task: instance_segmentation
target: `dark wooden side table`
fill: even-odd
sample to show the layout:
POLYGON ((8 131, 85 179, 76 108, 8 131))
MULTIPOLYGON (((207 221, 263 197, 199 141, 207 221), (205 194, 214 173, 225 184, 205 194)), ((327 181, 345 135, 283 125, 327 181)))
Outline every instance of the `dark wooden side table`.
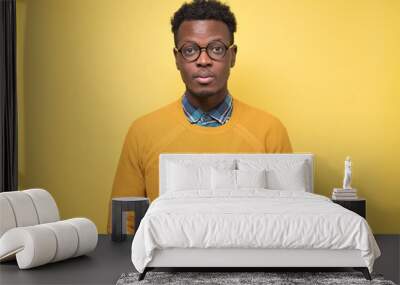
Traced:
POLYGON ((138 229, 139 225, 147 210, 149 206, 149 199, 144 197, 120 197, 112 199, 112 232, 111 237, 112 241, 122 241, 126 239, 126 235, 125 232, 124 227, 126 227, 126 222, 124 219, 124 212, 133 211, 135 212, 135 229, 138 229))
POLYGON ((333 202, 338 204, 347 209, 352 211, 356 213, 364 218, 366 218, 366 199, 362 198, 357 198, 359 199, 349 200, 340 200, 332 199, 333 202))

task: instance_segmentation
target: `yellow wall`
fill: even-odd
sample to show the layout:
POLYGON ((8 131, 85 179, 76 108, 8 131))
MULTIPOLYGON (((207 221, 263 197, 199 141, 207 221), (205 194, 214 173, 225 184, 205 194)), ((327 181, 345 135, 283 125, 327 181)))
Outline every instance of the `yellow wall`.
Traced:
MULTIPOLYGON (((238 20, 237 44, 239 48, 237 62, 230 79, 230 90, 233 96, 269 111, 279 117, 287 127, 296 152, 312 152, 316 154, 316 192, 329 196, 332 189, 341 185, 345 155, 351 155, 353 160, 353 185, 359 189, 359 194, 367 198, 368 220, 375 233, 400 233, 400 189, 398 164, 400 157, 400 0, 355 0, 313 1, 309 0, 255 1, 231 0, 230 4, 238 20)), ((63 218, 86 216, 96 223, 100 232, 105 232, 108 200, 124 136, 132 120, 173 100, 182 94, 184 87, 175 68, 172 51, 173 45, 169 22, 170 17, 183 1, 83 0, 18 0, 18 93, 20 117, 20 189, 39 187, 49 190, 57 201, 63 218)))

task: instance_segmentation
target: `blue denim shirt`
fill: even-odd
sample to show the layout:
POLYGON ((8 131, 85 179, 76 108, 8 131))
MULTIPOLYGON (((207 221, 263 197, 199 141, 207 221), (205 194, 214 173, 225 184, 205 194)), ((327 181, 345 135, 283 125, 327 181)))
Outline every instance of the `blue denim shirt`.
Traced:
POLYGON ((183 110, 190 123, 202 126, 209 127, 217 127, 223 125, 230 119, 232 112, 233 107, 232 104, 232 97, 228 93, 223 102, 222 102, 214 108, 207 112, 203 112, 200 108, 197 108, 191 105, 185 93, 182 99, 183 110))

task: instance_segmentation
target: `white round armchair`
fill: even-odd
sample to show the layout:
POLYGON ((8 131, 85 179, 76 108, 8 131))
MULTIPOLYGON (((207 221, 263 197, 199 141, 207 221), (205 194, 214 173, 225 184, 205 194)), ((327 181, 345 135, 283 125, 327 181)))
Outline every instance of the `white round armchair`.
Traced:
POLYGON ((88 219, 84 218, 77 218, 60 221, 58 209, 56 203, 50 193, 42 189, 31 189, 23 191, 17 191, 0 193, 0 262, 16 258, 18 265, 20 269, 27 269, 45 264, 83 255, 95 249, 98 237, 97 229, 94 223, 88 219))

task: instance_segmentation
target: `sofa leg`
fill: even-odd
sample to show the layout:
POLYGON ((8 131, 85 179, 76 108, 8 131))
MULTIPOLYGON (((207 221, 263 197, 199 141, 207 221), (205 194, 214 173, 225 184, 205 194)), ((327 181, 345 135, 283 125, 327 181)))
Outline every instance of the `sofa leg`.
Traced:
POLYGON ((146 274, 148 270, 148 268, 146 267, 143 272, 139 274, 138 281, 140 281, 144 279, 146 274))
POLYGON ((356 269, 354 270, 360 271, 362 272, 366 280, 372 280, 371 276, 367 267, 358 267, 353 269, 356 269))

